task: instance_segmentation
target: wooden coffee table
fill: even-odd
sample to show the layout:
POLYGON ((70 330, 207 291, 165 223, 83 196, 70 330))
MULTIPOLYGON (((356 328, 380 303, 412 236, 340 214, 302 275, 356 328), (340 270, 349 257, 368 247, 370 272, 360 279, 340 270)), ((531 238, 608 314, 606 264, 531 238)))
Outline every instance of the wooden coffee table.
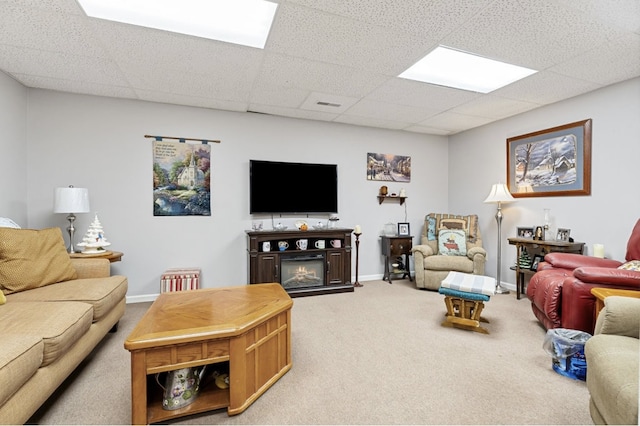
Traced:
POLYGON ((229 415, 234 415, 242 412, 291 368, 291 314, 292 300, 279 283, 269 283, 243 286, 164 293, 157 298, 124 343, 124 347, 131 352, 132 424, 146 424, 226 407, 229 415), (229 389, 219 389, 214 385, 203 387, 195 401, 188 406, 175 410, 163 410, 162 405, 162 389, 153 381, 156 373, 220 362, 229 362, 229 389))

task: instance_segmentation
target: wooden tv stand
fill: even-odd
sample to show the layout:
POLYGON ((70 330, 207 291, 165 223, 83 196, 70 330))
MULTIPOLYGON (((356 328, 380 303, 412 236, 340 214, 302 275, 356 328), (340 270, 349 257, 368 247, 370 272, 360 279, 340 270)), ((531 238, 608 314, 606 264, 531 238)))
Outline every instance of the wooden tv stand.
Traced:
POLYGON ((297 230, 271 231, 246 231, 248 242, 248 274, 250 284, 274 282, 282 283, 281 268, 281 261, 292 256, 322 254, 324 258, 324 283, 320 286, 286 289, 289 295, 293 297, 354 291, 354 287, 351 281, 351 235, 353 230, 348 228, 313 230, 301 231, 297 230), (295 242, 300 239, 308 240, 308 250, 298 250, 295 242), (279 252, 278 243, 282 241, 288 242, 288 249, 279 252), (325 240, 325 249, 315 248, 318 240, 325 240), (270 242, 271 251, 263 251, 263 242, 270 242), (340 247, 331 245, 331 240, 340 240, 340 247))

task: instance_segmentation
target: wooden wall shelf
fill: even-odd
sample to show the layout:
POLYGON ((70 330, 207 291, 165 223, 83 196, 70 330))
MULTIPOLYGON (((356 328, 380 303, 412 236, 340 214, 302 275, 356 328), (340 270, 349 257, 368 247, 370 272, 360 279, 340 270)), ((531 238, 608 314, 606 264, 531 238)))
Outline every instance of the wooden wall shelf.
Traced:
POLYGON ((378 195, 377 197, 380 205, 386 200, 398 200, 400 201, 400 205, 403 205, 407 197, 399 196, 386 196, 378 195))

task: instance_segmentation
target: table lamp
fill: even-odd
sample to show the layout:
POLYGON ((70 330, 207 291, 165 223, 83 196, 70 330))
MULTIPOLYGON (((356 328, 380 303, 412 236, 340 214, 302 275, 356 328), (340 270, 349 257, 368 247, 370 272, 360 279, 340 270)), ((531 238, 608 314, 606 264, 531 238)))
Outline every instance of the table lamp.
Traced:
POLYGON ((501 210, 501 204, 515 201, 505 184, 501 183, 493 185, 490 193, 484 201, 486 203, 497 203, 497 212, 495 217, 497 222, 498 228, 497 260, 496 292, 496 294, 506 294, 510 291, 502 287, 501 282, 501 225, 503 216, 501 210))
POLYGON ((67 218, 69 222, 69 226, 67 229, 69 233, 70 241, 68 251, 70 253, 75 253, 74 242, 74 234, 75 230, 74 226, 74 222, 76 218, 75 213, 88 213, 90 210, 88 189, 84 188, 76 188, 71 185, 68 187, 64 188, 56 188, 54 194, 54 213, 66 213, 68 214, 67 218))

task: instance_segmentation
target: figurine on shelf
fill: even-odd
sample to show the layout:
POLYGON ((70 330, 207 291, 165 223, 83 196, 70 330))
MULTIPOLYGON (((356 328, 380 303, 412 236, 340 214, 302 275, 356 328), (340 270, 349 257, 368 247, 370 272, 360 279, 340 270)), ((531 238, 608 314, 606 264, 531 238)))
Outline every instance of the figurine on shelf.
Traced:
POLYGON ((106 247, 112 244, 106 240, 104 233, 104 231, 96 213, 94 220, 90 225, 88 230, 81 243, 76 244, 80 247, 83 247, 82 253, 88 254, 101 253, 106 252, 105 246, 106 247))

